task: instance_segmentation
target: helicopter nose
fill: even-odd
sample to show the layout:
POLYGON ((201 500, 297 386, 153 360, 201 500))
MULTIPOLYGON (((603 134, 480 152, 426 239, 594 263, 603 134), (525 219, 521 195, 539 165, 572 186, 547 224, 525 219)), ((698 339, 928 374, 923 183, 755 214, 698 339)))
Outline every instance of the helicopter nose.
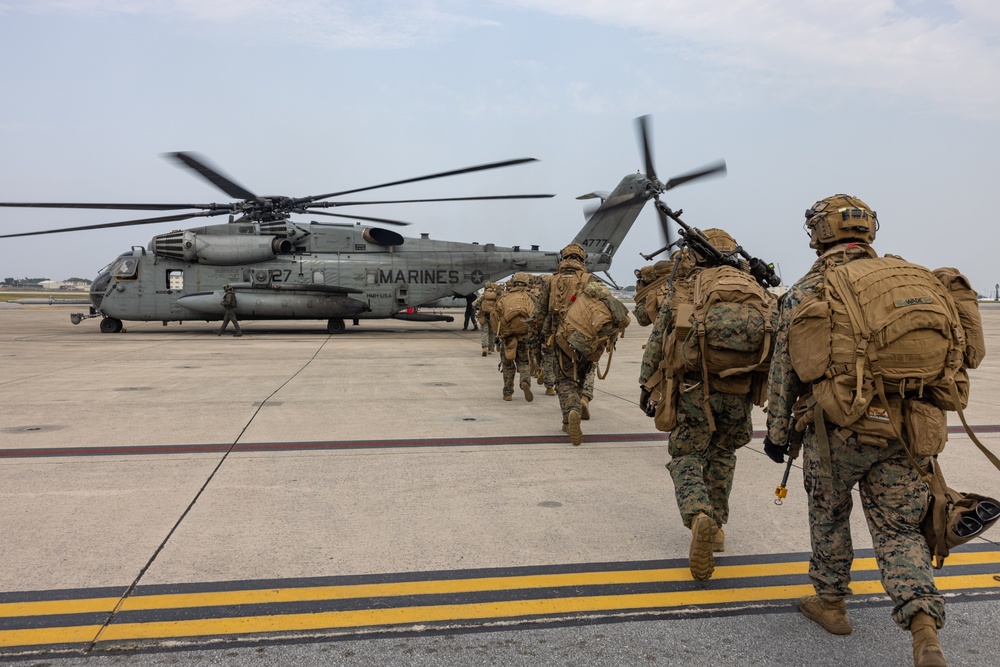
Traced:
POLYGON ((95 309, 99 309, 103 300, 103 296, 106 290, 111 281, 111 274, 108 270, 99 274, 91 284, 90 293, 90 301, 95 309))

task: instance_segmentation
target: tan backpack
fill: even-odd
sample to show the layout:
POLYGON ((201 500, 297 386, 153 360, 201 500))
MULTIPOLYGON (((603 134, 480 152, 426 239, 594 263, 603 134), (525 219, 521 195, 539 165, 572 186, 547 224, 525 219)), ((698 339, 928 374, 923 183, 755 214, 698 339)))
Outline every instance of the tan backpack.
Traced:
MULTIPOLYGON (((631 321, 628 312, 623 304, 612 296, 606 286, 597 282, 591 282, 578 294, 571 299, 562 322, 554 336, 555 342, 566 355, 575 360, 597 362, 606 350, 610 353, 614 348, 618 338, 631 321)), ((599 375, 602 379, 607 372, 606 367, 604 375, 599 375)))
POLYGON ((985 339, 979 307, 977 295, 967 278, 956 269, 951 267, 935 269, 933 273, 945 286, 954 301, 965 336, 964 367, 968 369, 973 369, 977 368, 985 355, 985 339))
POLYGON ((583 271, 564 273, 557 273, 552 276, 549 285, 549 311, 553 316, 556 325, 565 319, 566 314, 573 302, 574 297, 581 292, 593 280, 597 280, 592 275, 583 271))
POLYGON ((968 401, 968 383, 962 367, 967 344, 958 311, 948 289, 927 269, 894 256, 877 257, 868 246, 855 246, 849 252, 866 252, 869 257, 850 261, 846 249, 838 248, 820 258, 824 279, 813 295, 805 299, 792 310, 787 344, 793 367, 802 381, 813 383, 813 397, 830 421, 861 434, 890 439, 897 437, 902 425, 902 396, 921 398, 940 410, 961 410, 968 401))
POLYGON ((487 285, 484 289, 484 291, 480 305, 480 311, 488 316, 495 310, 498 297, 498 292, 495 286, 491 285, 487 285))
POLYGON ((536 307, 536 303, 529 290, 507 291, 496 301, 495 319, 496 335, 501 338, 524 336, 531 331, 536 307))

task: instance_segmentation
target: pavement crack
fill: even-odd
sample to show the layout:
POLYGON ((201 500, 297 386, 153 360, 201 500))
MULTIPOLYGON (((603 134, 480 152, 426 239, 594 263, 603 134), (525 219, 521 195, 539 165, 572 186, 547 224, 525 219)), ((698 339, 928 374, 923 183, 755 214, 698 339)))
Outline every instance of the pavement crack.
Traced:
POLYGON ((93 639, 84 651, 84 654, 90 654, 94 649, 107 629, 114 621, 124 604, 132 595, 142 579, 175 533, 195 506, 214 478, 226 461, 233 450, 239 443, 259 413, 269 401, 302 372, 315 360, 330 339, 328 335, 314 353, 304 364, 277 387, 258 405, 238 435, 222 455, 218 462, 182 513, 126 590, 121 596, 93 639))

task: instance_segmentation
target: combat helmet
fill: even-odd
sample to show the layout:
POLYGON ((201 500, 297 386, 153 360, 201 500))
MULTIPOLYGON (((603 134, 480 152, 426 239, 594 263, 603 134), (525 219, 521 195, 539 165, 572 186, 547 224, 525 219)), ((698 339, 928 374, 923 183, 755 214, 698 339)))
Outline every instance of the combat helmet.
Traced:
POLYGON ((861 200, 850 195, 838 194, 818 201, 805 211, 806 221, 804 227, 810 235, 810 247, 819 251, 823 250, 825 246, 849 240, 857 241, 869 244, 874 241, 879 225, 876 212, 861 200))
POLYGON ((508 288, 527 288, 531 286, 534 278, 532 274, 524 272, 518 272, 513 274, 508 282, 508 288))
POLYGON ((571 243, 563 248, 560 254, 561 259, 575 258, 582 262, 586 260, 587 256, 586 250, 580 245, 575 243, 571 243))
MULTIPOLYGON (((727 254, 736 250, 738 246, 735 240, 729 233, 722 229, 718 228, 710 228, 702 231, 702 234, 712 246, 722 253, 727 254)), ((701 264, 708 259, 700 257, 698 253, 694 253, 696 261, 701 264)))

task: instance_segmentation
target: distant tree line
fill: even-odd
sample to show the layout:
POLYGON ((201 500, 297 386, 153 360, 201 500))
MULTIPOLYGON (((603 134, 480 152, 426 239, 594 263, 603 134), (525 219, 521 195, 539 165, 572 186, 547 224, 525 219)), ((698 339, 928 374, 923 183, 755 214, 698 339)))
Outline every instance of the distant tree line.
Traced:
MULTIPOLYGON (((20 278, 7 277, 3 279, 3 284, 8 287, 25 287, 38 286, 44 281, 51 280, 47 277, 31 278, 26 277, 20 278)), ((59 282, 74 283, 82 283, 89 284, 92 280, 88 278, 71 277, 59 282)))

